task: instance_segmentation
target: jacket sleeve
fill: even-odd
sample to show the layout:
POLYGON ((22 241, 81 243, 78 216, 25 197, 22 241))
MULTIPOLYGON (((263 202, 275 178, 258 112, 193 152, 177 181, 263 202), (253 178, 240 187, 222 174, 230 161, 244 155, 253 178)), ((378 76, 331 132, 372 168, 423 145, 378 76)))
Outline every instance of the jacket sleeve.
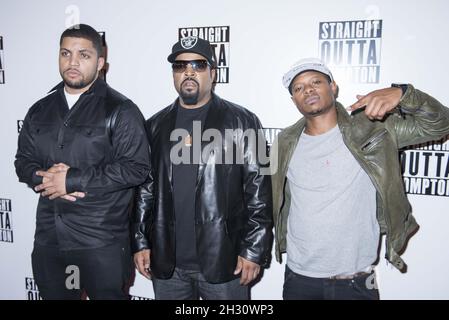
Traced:
POLYGON ((44 164, 42 163, 42 159, 38 158, 36 153, 34 140, 31 133, 30 125, 30 121, 33 108, 31 108, 24 120, 22 128, 19 135, 18 142, 18 147, 16 155, 16 159, 14 163, 15 164, 16 172, 20 182, 25 182, 30 188, 35 189, 33 188, 42 183, 43 178, 36 175, 36 171, 40 170, 44 170, 44 164))
POLYGON ((66 190, 68 194, 75 191, 90 192, 97 192, 106 193, 137 186, 143 183, 148 175, 149 169, 149 149, 144 127, 144 120, 142 115, 136 106, 129 100, 121 105, 117 117, 112 133, 113 158, 112 162, 101 166, 82 169, 72 167, 68 170, 66 178, 66 190))
POLYGON ((150 173, 146 182, 137 188, 135 195, 135 203, 133 212, 131 216, 131 242, 132 254, 145 249, 151 249, 150 236, 151 225, 153 220, 151 216, 153 204, 154 196, 153 190, 154 186, 152 175, 150 173))
MULTIPOLYGON (((151 238, 150 231, 153 220, 152 216, 154 204, 154 177, 152 168, 151 166, 149 174, 145 182, 137 188, 134 201, 134 209, 131 215, 131 248, 133 253, 146 249, 151 249, 151 244, 150 240, 151 238)), ((151 153, 151 142, 150 131, 147 125, 147 135, 150 147, 150 155, 151 153)))
POLYGON ((392 118, 399 148, 410 145, 419 144, 431 140, 439 140, 449 133, 449 109, 444 106, 438 101, 429 95, 419 90, 415 89, 412 85, 408 85, 407 91, 401 99, 399 105, 399 109, 402 113, 402 117, 395 115, 392 118))
POLYGON ((245 147, 245 160, 243 166, 243 174, 244 196, 245 204, 248 215, 248 222, 244 229, 240 255, 244 258, 265 267, 269 266, 271 255, 271 249, 273 237, 272 229, 273 225, 272 214, 272 200, 271 179, 269 169, 269 161, 263 161, 267 163, 261 163, 261 155, 266 155, 267 146, 266 141, 263 135, 262 127, 257 117, 253 115, 252 124, 250 129, 256 131, 257 142, 253 141, 252 143, 256 143, 256 146, 252 146, 250 141, 245 147))

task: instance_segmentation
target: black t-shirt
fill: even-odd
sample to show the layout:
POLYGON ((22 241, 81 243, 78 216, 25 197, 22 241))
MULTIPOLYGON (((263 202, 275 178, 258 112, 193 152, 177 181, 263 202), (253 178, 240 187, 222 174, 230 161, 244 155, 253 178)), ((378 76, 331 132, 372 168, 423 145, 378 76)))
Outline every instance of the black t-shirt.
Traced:
MULTIPOLYGON (((193 143, 202 143, 194 140, 188 137, 184 137, 182 142, 187 147, 182 150, 188 150, 189 154, 187 163, 173 164, 173 179, 174 197, 176 241, 176 266, 183 269, 190 270, 199 270, 198 255, 197 256, 195 233, 195 189, 198 171, 198 159, 194 163, 193 158, 199 159, 199 155, 193 155, 193 143)), ((175 129, 186 129, 191 138, 193 135, 193 122, 198 120, 203 128, 210 102, 210 100, 206 105, 195 109, 187 109, 178 104, 178 108, 175 129)), ((198 148, 200 152, 202 148, 198 148)))

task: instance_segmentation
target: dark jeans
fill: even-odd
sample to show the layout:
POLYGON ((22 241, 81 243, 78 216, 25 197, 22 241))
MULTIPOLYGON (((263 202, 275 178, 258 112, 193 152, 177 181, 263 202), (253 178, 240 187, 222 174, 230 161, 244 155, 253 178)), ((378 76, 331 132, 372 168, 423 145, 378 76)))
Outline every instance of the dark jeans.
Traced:
POLYGON ((35 246, 32 253, 32 260, 33 274, 41 296, 45 300, 73 300, 80 299, 84 289, 90 299, 104 299, 125 300, 129 298, 127 291, 132 267, 130 250, 128 245, 114 244, 106 247, 91 249, 61 251, 57 248, 40 246, 35 246), (79 277, 76 276, 79 270, 79 277))
POLYGON ((313 278, 300 275, 295 273, 286 266, 283 293, 283 299, 286 300, 379 300, 379 293, 375 286, 375 274, 360 276, 349 280, 337 280, 325 278, 313 278))
POLYGON ((207 282, 202 274, 198 271, 192 271, 175 268, 173 275, 169 280, 158 279, 153 277, 153 286, 156 300, 198 300, 200 297, 205 300, 249 300, 249 291, 248 286, 244 286, 240 285, 240 278, 224 283, 214 284, 207 282))

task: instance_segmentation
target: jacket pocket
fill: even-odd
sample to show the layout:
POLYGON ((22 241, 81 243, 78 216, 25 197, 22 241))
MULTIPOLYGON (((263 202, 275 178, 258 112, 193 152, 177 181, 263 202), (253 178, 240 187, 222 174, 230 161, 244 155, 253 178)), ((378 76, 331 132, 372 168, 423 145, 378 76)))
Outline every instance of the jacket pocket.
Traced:
POLYGON ((105 134, 106 130, 105 127, 101 127, 87 126, 77 125, 76 128, 76 132, 87 138, 93 137, 97 137, 105 134))
POLYGON ((40 136, 45 134, 51 131, 54 127, 54 125, 45 123, 32 122, 31 124, 30 122, 30 131, 31 135, 36 136, 40 136))
POLYGON ((361 150, 365 152, 367 152, 371 150, 383 140, 387 133, 387 131, 388 130, 384 129, 383 130, 377 133, 373 136, 368 139, 367 141, 362 144, 361 150))

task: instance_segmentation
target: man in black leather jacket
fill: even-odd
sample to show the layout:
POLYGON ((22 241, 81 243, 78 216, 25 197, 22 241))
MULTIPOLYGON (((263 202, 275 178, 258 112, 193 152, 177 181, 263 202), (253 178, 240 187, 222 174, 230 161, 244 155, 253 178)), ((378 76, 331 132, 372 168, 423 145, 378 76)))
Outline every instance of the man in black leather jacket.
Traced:
POLYGON ((132 225, 134 234, 132 241, 135 265, 139 272, 148 278, 152 277, 156 299, 249 299, 248 284, 258 277, 261 267, 267 266, 271 250, 272 234, 272 208, 270 176, 262 174, 269 161, 263 162, 257 153, 266 152, 266 141, 260 136, 261 125, 257 117, 246 109, 222 99, 213 93, 212 87, 216 71, 215 59, 209 42, 196 37, 187 37, 175 44, 167 60, 172 63, 174 84, 180 97, 171 105, 159 112, 147 121, 146 126, 151 152, 151 173, 147 182, 141 186, 137 194, 136 207, 132 225), (253 137, 245 140, 244 133, 250 136, 252 131, 253 137))
POLYGON ((127 299, 128 295, 124 289, 128 282, 132 265, 129 244, 129 216, 135 187, 144 182, 149 170, 149 152, 144 125, 144 118, 134 103, 108 86, 98 75, 104 63, 101 38, 92 27, 83 24, 64 31, 61 37, 59 59, 59 67, 63 81, 53 89, 51 93, 34 104, 27 113, 20 135, 15 163, 18 179, 41 194, 38 204, 34 248, 32 255, 33 273, 43 299, 79 299, 84 288, 90 299, 127 299))

